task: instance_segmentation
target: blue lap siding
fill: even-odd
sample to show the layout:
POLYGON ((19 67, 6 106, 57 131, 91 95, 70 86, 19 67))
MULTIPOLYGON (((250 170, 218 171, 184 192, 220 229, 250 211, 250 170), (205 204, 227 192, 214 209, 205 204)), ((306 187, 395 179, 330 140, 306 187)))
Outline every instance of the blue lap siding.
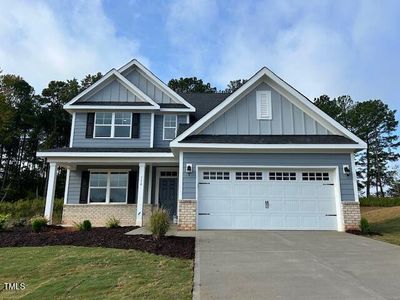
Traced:
POLYGON ((352 175, 348 176, 342 173, 342 166, 347 165, 351 166, 351 157, 349 153, 330 154, 298 153, 250 153, 205 153, 185 152, 183 155, 183 164, 189 163, 193 163, 193 173, 189 174, 184 171, 183 180, 183 199, 196 199, 196 165, 232 165, 255 166, 261 166, 265 165, 270 166, 338 166, 342 201, 355 201, 354 197, 353 180, 352 175))

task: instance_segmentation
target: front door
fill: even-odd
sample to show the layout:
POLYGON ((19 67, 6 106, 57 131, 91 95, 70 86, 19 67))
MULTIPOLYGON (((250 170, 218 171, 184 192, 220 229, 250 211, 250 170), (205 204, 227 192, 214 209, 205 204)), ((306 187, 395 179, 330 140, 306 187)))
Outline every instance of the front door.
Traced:
POLYGON ((177 210, 177 178, 171 178, 165 177, 167 178, 160 178, 159 181, 159 201, 160 207, 168 211, 172 221, 173 216, 176 216, 177 210))

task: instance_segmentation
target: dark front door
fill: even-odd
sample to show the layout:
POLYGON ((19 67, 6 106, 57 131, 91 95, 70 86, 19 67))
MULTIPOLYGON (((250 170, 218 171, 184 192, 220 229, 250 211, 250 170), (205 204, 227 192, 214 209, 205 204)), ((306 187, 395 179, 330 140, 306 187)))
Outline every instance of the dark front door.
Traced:
POLYGON ((177 178, 160 178, 159 187, 159 201, 160 207, 166 209, 168 212, 171 218, 171 220, 175 214, 176 217, 177 207, 177 178))

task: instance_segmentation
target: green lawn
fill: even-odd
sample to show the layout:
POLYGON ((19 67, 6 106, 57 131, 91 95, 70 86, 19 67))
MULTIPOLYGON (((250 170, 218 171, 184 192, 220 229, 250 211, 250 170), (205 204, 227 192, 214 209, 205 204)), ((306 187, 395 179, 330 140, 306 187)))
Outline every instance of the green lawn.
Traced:
POLYGON ((398 207, 372 208, 361 207, 362 216, 366 218, 370 222, 372 231, 377 232, 382 234, 382 236, 374 235, 373 238, 394 244, 400 245, 400 206, 396 206, 398 207))
POLYGON ((0 249, 0 284, 7 282, 22 282, 26 284, 26 289, 22 291, 4 291, 0 285, 0 299, 62 299, 66 298, 77 299, 139 299, 191 299, 192 293, 193 261, 189 260, 176 259, 130 250, 108 249, 65 246, 6 248, 0 249))

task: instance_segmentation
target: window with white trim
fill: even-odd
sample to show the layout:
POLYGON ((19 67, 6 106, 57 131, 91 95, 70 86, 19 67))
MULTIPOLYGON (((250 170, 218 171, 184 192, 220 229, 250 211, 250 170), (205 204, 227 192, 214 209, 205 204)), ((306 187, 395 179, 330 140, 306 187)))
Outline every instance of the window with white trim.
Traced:
POLYGON ((269 172, 269 180, 276 181, 295 181, 296 179, 296 172, 269 172))
POLYGON ((268 120, 272 119, 272 106, 271 95, 271 91, 257 91, 256 94, 257 114, 257 119, 263 119, 268 120))
POLYGON ((129 138, 131 134, 132 113, 128 112, 118 112, 114 113, 114 137, 125 137, 129 138))
POLYGON ((131 136, 132 113, 128 112, 95 112, 95 122, 94 137, 99 138, 130 138, 131 136))
POLYGON ((230 180, 230 173, 228 172, 210 171, 206 171, 204 172, 203 173, 203 180, 230 180))
POLYGON ((302 175, 302 180, 305 181, 328 181, 330 180, 329 173, 327 172, 303 172, 302 175))
POLYGON ((177 177, 178 173, 175 171, 161 171, 160 174, 161 177, 177 177))
POLYGON ((245 171, 247 172, 236 172, 235 175, 236 180, 262 180, 262 172, 251 172, 245 171))
POLYGON ((126 203, 128 194, 128 172, 90 172, 89 189, 89 196, 88 194, 89 203, 126 203))
POLYGON ((163 140, 172 140, 176 137, 177 125, 177 115, 165 114, 163 118, 163 140))

